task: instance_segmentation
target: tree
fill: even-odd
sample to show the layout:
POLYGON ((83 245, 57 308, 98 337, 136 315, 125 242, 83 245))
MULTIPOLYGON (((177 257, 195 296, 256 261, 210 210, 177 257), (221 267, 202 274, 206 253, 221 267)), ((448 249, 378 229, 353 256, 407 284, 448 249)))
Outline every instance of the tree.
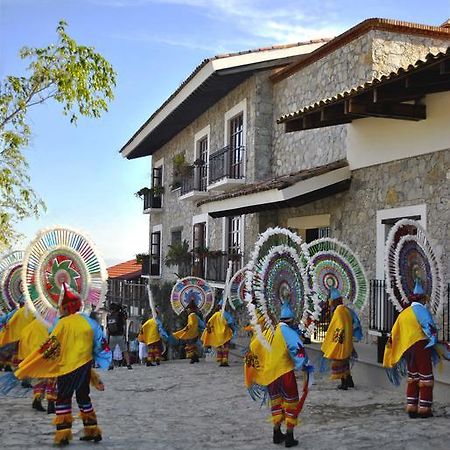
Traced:
POLYGON ((164 261, 166 266, 169 267, 178 266, 178 273, 176 273, 177 278, 182 278, 188 275, 190 272, 192 260, 192 255, 189 249, 189 244, 185 239, 183 242, 175 243, 171 245, 168 245, 168 249, 167 254, 164 261))
POLYGON ((56 30, 58 36, 57 43, 43 48, 22 48, 19 54, 21 58, 30 60, 27 70, 28 76, 8 76, 0 82, 0 251, 10 246, 18 236, 14 228, 16 223, 26 217, 39 215, 45 208, 45 204, 36 194, 30 186, 30 178, 27 172, 28 165, 22 151, 29 143, 31 131, 26 119, 29 108, 50 100, 55 100, 63 105, 63 113, 70 116, 71 123, 76 123, 78 115, 97 118, 108 109, 108 102, 113 99, 113 89, 116 84, 116 74, 109 62, 91 47, 80 45, 66 33, 66 22, 60 21, 56 30))

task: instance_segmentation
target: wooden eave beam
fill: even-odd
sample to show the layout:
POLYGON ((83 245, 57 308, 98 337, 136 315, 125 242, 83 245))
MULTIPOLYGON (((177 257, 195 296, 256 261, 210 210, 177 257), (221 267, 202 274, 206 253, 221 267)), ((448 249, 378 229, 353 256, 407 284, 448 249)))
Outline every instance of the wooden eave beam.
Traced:
POLYGON ((426 109, 425 105, 421 105, 400 103, 378 103, 362 102, 357 98, 352 98, 345 101, 345 113, 351 115, 355 114, 364 117, 375 117, 417 121, 426 119, 426 109))
POLYGON ((450 74, 450 58, 441 62, 439 67, 441 76, 442 75, 447 74, 450 74))

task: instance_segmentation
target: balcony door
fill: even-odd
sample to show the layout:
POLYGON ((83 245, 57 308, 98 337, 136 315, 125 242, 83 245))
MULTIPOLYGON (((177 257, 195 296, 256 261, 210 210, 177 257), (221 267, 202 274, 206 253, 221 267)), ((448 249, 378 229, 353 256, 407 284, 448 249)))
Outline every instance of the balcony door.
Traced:
POLYGON ((208 136, 204 136, 201 140, 198 141, 197 155, 199 160, 200 160, 204 163, 197 166, 197 171, 198 169, 199 189, 201 191, 206 191, 208 183, 208 136))
POLYGON ((194 251, 193 258, 193 275, 202 278, 206 277, 205 276, 206 259, 205 255, 207 243, 207 239, 206 222, 202 222, 194 224, 193 229, 193 247, 194 251))
POLYGON ((243 178, 244 174, 244 122, 243 113, 239 113, 229 121, 229 158, 230 178, 236 179, 243 178))

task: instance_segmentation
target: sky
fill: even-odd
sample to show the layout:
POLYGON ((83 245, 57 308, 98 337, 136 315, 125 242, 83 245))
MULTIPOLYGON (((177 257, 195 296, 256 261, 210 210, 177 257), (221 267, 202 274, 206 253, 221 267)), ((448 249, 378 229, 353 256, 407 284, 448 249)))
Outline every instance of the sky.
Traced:
POLYGON ((48 211, 39 218, 26 219, 16 229, 26 237, 15 248, 24 249, 40 229, 60 225, 81 230, 92 239, 108 266, 132 259, 136 254, 148 251, 148 215, 142 214, 143 204, 133 193, 150 184, 150 157, 127 161, 118 152, 134 133, 180 84, 202 60, 217 54, 337 35, 365 19, 372 17, 389 18, 438 26, 450 17, 450 0, 320 0, 288 0, 276 2, 272 0, 0 0, 0 77, 24 75, 25 64, 17 57, 21 46, 42 47, 56 41, 56 26, 62 18, 68 23, 67 31, 78 43, 95 47, 113 66, 118 75, 115 97, 107 112, 99 119, 80 118, 77 126, 71 125, 58 104, 50 102, 33 107, 28 117, 33 133, 30 144, 24 153, 30 165, 31 186, 46 203, 48 211))

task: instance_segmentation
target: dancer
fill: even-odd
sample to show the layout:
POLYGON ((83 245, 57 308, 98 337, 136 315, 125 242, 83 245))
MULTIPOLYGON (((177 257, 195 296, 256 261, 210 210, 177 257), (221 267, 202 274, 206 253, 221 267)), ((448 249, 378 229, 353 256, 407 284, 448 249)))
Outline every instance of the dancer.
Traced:
POLYGON ((233 336, 236 332, 236 326, 233 318, 230 313, 226 311, 222 311, 223 303, 222 299, 216 306, 216 311, 207 322, 206 327, 201 336, 201 340, 204 347, 216 347, 217 361, 220 367, 229 367, 229 361, 228 363, 230 342, 233 336))
POLYGON ((404 357, 407 367, 407 385, 406 394, 407 400, 406 411, 410 418, 427 418, 433 416, 432 409, 434 379, 432 359, 433 353, 433 347, 437 342, 437 328, 431 314, 426 306, 428 299, 422 286, 422 282, 418 279, 415 284, 413 293, 409 298, 411 305, 403 310, 399 315, 393 326, 391 333, 385 348, 383 365, 392 371, 404 357))
POLYGON ((331 359, 331 379, 336 380, 340 379, 341 383, 337 388, 341 390, 347 390, 354 387, 354 382, 351 375, 350 364, 350 358, 356 355, 353 345, 353 340, 360 341, 362 338, 362 331, 361 324, 358 317, 354 311, 344 305, 341 293, 336 287, 330 287, 330 298, 329 302, 331 309, 332 318, 323 342, 321 348, 324 358, 331 359))
POLYGON ((155 308, 156 316, 151 318, 144 323, 141 328, 138 337, 139 342, 147 345, 147 360, 146 365, 151 366, 160 365, 162 343, 161 339, 168 340, 169 336, 157 314, 159 314, 159 310, 155 308))
POLYGON ((21 299, 18 307, 0 331, 0 358, 1 362, 5 367, 5 371, 10 371, 18 364, 17 355, 18 345, 20 338, 20 336, 25 327, 31 323, 34 319, 33 315, 26 307, 23 299, 21 299))
MULTIPOLYGON (((37 319, 34 319, 31 323, 24 328, 20 336, 18 351, 18 360, 21 361, 41 347, 44 342, 49 338, 49 332, 45 325, 37 319)), ((42 402, 43 398, 46 397, 48 403, 47 408, 47 413, 51 414, 55 412, 56 390, 56 380, 51 378, 40 380, 33 387, 33 395, 32 408, 41 411, 45 411, 42 402)))
MULTIPOLYGON (((246 384, 249 391, 254 398, 260 396, 255 392, 265 386, 269 395, 273 428, 273 443, 278 444, 285 442, 285 447, 293 447, 298 445, 298 440, 294 439, 294 429, 298 422, 298 416, 301 411, 308 392, 310 378, 313 368, 309 363, 301 337, 294 323, 295 316, 288 302, 283 302, 281 309, 280 320, 276 327, 269 351, 258 339, 253 339, 245 359, 245 368, 246 384), (297 382, 294 370, 302 370, 305 377, 302 396, 299 398, 297 382), (284 423, 286 427, 286 435, 282 432, 281 427, 284 423)), ((264 334, 268 339, 271 333, 269 329, 265 329, 264 334)))
POLYGON ((54 441, 57 446, 67 446, 72 438, 72 398, 75 393, 84 427, 84 434, 79 440, 99 442, 102 438, 101 431, 97 424, 97 418, 89 396, 90 390, 89 386, 93 361, 101 368, 107 369, 111 361, 111 353, 107 345, 101 328, 97 322, 83 313, 78 313, 83 305, 80 295, 69 288, 66 283, 62 283, 64 293, 60 302, 60 319, 46 342, 37 350, 26 358, 19 366, 15 373, 17 378, 22 379, 29 377, 40 378, 57 377, 56 419, 54 421, 56 428, 54 441))
POLYGON ((188 313, 187 325, 182 329, 173 333, 173 336, 178 339, 186 341, 185 347, 186 357, 190 359, 190 364, 197 363, 199 362, 199 357, 198 338, 204 329, 205 328, 205 324, 202 318, 200 317, 198 309, 194 301, 191 301, 187 309, 188 313))

